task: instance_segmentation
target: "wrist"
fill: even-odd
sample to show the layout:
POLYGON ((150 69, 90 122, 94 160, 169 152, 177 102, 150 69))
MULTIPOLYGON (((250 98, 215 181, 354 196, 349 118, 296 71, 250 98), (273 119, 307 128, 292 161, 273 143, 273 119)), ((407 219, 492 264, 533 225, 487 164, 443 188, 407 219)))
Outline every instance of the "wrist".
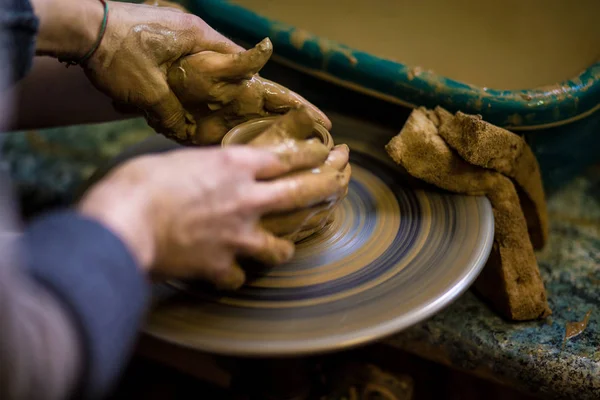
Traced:
POLYGON ((36 54, 71 60, 78 60, 88 53, 96 42, 104 16, 104 6, 100 0, 31 0, 34 10, 40 21, 38 35, 36 41, 36 54))
POLYGON ((105 226, 121 239, 137 261, 142 271, 148 272, 154 263, 155 255, 155 243, 151 221, 151 215, 148 197, 139 186, 126 182, 118 181, 114 182, 109 179, 96 184, 79 203, 77 208, 80 213, 96 220, 105 226))

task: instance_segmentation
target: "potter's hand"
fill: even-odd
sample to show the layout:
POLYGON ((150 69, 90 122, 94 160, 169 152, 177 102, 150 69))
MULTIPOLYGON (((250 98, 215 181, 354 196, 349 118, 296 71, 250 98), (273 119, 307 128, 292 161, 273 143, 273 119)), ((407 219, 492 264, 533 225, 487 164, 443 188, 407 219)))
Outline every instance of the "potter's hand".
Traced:
POLYGON ((311 108, 315 119, 326 125, 330 124, 324 114, 300 96, 274 83, 261 78, 256 75, 271 55, 272 49, 270 42, 248 55, 239 47, 212 29, 199 18, 178 9, 159 7, 170 3, 157 2, 158 7, 111 3, 111 19, 103 43, 86 66, 87 74, 95 84, 118 102, 135 106, 146 112, 148 122, 157 131, 180 142, 199 144, 217 143, 232 126, 249 118, 273 112, 283 112, 303 104, 311 108), (175 77, 178 83, 167 81, 167 75, 175 77), (176 73, 185 74, 183 78, 176 73))
POLYGON ((294 108, 304 106, 313 119, 327 128, 331 128, 331 123, 322 112, 299 95, 280 85, 259 76, 258 73, 270 58, 273 48, 268 37, 250 50, 232 54, 224 54, 217 52, 207 51, 182 58, 172 65, 168 73, 168 81, 173 91, 196 120, 197 126, 196 134, 188 138, 189 142, 196 144, 217 144, 227 132, 236 125, 252 118, 284 113, 294 108))
MULTIPOLYGON (((322 173, 337 173, 339 177, 339 185, 340 191, 326 201, 320 203, 308 208, 287 213, 266 216, 262 219, 261 224, 265 229, 279 237, 282 237, 293 242, 299 241, 322 229, 332 221, 332 214, 335 209, 347 194, 351 175, 351 166, 349 163, 349 149, 347 145, 342 144, 334 147, 323 166, 319 167, 322 173), (300 229, 293 229, 298 226, 299 221, 302 221, 300 229)), ((297 174, 300 177, 304 174, 297 174)))
MULTIPOLYGON (((207 86, 212 97, 211 108, 221 104, 225 110, 215 113, 227 115, 204 120, 210 115, 206 104, 190 110, 202 118, 201 125, 207 127, 207 137, 217 136, 233 118, 243 119, 258 111, 259 116, 267 112, 281 112, 302 104, 313 109, 316 118, 328 126, 329 122, 323 114, 299 96, 280 86, 249 73, 258 70, 253 66, 237 66, 232 64, 246 59, 234 55, 244 50, 214 30, 198 17, 176 8, 108 1, 109 7, 106 30, 99 45, 90 58, 82 63, 88 77, 97 88, 112 98, 121 110, 144 112, 150 125, 157 131, 182 142, 209 142, 199 139, 194 118, 185 109, 167 82, 167 73, 176 61, 184 57, 201 53, 202 55, 181 65, 195 67, 187 71, 196 78, 195 72, 206 75, 212 84, 207 86), (227 86, 238 90, 224 90, 241 101, 234 102, 218 93, 227 86), (220 131, 214 126, 221 122, 220 131)), ((80 60, 95 48, 104 15, 104 9, 100 0, 31 0, 40 22, 40 27, 36 42, 36 54, 76 61, 80 60)), ((265 63, 271 51, 270 44, 262 56, 265 63)), ((149 1, 153 4, 164 5, 164 1, 149 1)))
POLYGON ((194 120, 184 109, 179 100, 171 90, 166 79, 166 73, 170 65, 181 57, 203 51, 217 51, 228 52, 237 51, 238 47, 211 28, 199 18, 172 8, 161 8, 148 5, 140 5, 112 2, 109 6, 109 18, 105 34, 100 46, 84 66, 86 73, 95 86, 115 100, 118 105, 133 106, 145 113, 149 124, 158 132, 184 141, 195 133, 194 120))
MULTIPOLYGON (((249 119, 272 114, 282 114, 294 108, 305 107, 315 121, 330 129, 331 123, 324 113, 299 95, 276 83, 260 77, 258 73, 270 58, 273 50, 270 40, 265 39, 253 49, 246 51, 237 45, 213 51, 206 51, 180 59, 169 68, 168 81, 174 92, 183 103, 187 111, 191 113, 197 124, 195 134, 178 141, 197 144, 217 144, 227 132, 236 125, 249 119)), ((146 0, 145 3, 161 7, 176 7, 181 11, 188 12, 184 8, 169 1, 159 0, 146 0)))
MULTIPOLYGON (((332 196, 325 201, 309 208, 273 215, 267 215, 261 222, 264 228, 276 235, 295 242, 307 237, 323 228, 328 223, 334 209, 346 196, 351 175, 351 167, 349 163, 349 149, 347 145, 343 144, 334 147, 323 164, 309 170, 299 171, 293 174, 294 178, 300 181, 312 178, 316 187, 327 182, 322 176, 333 175, 338 177, 339 191, 332 192, 332 196)), ((292 110, 282 117, 278 119, 266 130, 249 143, 253 147, 268 148, 275 152, 279 149, 285 151, 295 148, 306 150, 307 154, 311 154, 309 150, 317 145, 321 146, 321 142, 316 139, 312 138, 314 124, 309 115, 301 110, 292 110)))
POLYGON ((91 189, 80 203, 79 208, 85 214, 101 221, 122 238, 143 266, 159 276, 194 277, 203 278, 223 288, 237 288, 244 282, 244 272, 233 264, 237 256, 252 258, 268 264, 277 264, 288 260, 295 251, 292 242, 276 237, 260 226, 259 219, 265 214, 309 207, 322 202, 341 190, 338 177, 332 174, 298 180, 288 175, 294 171, 321 165, 327 156, 327 148, 317 151, 294 151, 278 156, 268 150, 234 146, 226 149, 185 149, 159 155, 144 156, 130 161, 119 168, 91 189))

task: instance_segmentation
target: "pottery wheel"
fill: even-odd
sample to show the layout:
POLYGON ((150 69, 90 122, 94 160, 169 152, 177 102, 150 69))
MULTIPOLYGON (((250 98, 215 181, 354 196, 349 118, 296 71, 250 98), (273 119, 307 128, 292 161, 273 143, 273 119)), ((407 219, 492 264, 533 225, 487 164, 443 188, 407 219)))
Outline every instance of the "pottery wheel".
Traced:
POLYGON ((296 355, 336 350, 370 341, 397 332, 433 315, 458 297, 473 282, 488 257, 493 237, 493 219, 490 205, 486 198, 453 195, 437 191, 413 189, 402 182, 393 166, 353 148, 351 154, 353 173, 348 195, 336 211, 334 222, 322 232, 299 243, 294 259, 285 265, 259 272, 248 271, 249 280, 246 286, 234 293, 219 293, 199 284, 180 282, 172 282, 156 287, 157 302, 149 316, 144 333, 177 345, 217 354, 257 356, 296 355))
MULTIPOLYGON (((223 294, 197 284, 172 282, 155 286, 155 303, 144 328, 144 333, 180 346, 222 355, 269 356, 308 354, 336 350, 368 342, 399 331, 431 316, 456 299, 474 280, 490 254, 494 229, 492 210, 487 198, 454 195, 435 190, 415 188, 382 151, 382 146, 364 140, 375 136, 365 136, 358 142, 355 137, 338 135, 336 141, 350 145, 353 171, 348 196, 338 207, 332 224, 323 231, 298 243, 295 258, 287 264, 261 272, 248 271, 249 281, 240 291, 223 294)), ((137 155, 171 150, 179 146, 157 135, 127 150, 101 169, 87 182, 87 187, 116 165, 137 155)))

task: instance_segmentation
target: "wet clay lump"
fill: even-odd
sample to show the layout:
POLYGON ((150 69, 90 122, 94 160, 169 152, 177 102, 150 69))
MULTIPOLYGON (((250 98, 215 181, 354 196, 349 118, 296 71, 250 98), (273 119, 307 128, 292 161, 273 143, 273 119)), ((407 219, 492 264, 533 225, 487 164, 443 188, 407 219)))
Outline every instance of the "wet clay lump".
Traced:
MULTIPOLYGON (((525 89, 549 85, 573 78, 600 58, 600 2, 596 0, 529 0, 483 1, 457 0, 453 1, 437 0, 412 1, 402 0, 306 0, 300 1, 234 0, 235 3, 269 18, 386 59, 397 61, 412 67, 419 67, 462 82, 494 89, 525 89)), ((300 39, 292 42, 300 48, 304 41, 300 39)))

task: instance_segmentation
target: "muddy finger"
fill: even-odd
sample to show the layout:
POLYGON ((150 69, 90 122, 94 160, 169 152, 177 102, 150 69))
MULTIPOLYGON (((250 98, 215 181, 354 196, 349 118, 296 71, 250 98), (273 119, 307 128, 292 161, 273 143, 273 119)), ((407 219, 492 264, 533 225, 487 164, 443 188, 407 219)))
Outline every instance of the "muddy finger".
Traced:
POLYGON ((197 145, 215 145, 220 143, 222 139, 229 130, 229 125, 221 109, 200 117, 195 115, 196 119, 197 128, 192 138, 191 143, 197 145))
POLYGON ((349 159, 349 147, 345 144, 342 144, 335 146, 329 154, 325 163, 334 169, 342 171, 348 165, 349 159))
POLYGON ((210 279, 215 287, 220 290, 236 290, 240 288, 244 284, 246 279, 246 275, 244 271, 237 262, 233 262, 229 268, 225 272, 212 277, 210 279))
POLYGON ((334 201, 343 193, 345 177, 343 173, 325 165, 317 170, 305 171, 292 173, 273 181, 257 183, 252 196, 255 205, 262 214, 290 211, 313 206, 320 203, 334 201))
POLYGON ((276 214, 268 215, 262 218, 261 225, 268 231, 278 236, 285 235, 296 232, 300 229, 305 229, 317 227, 320 221, 327 219, 333 208, 333 203, 324 203, 309 208, 288 213, 276 214))
MULTIPOLYGON (((174 63, 167 72, 167 78, 169 85, 186 106, 194 106, 212 102, 220 105, 224 105, 243 97, 246 82, 259 72, 270 58, 273 48, 269 39, 267 38, 251 49, 237 53, 228 54, 211 51, 204 51, 184 57, 174 63)), ((255 94, 257 104, 262 101, 262 94, 255 94)), ((260 86, 257 82, 255 92, 260 86)))
POLYGON ((279 113, 284 113, 291 109, 296 109, 302 107, 306 107, 308 113, 311 115, 312 119, 329 130, 332 125, 328 117, 318 108, 298 94, 276 83, 258 76, 256 79, 260 81, 264 87, 265 109, 270 112, 279 113))
POLYGON ((228 61, 223 66, 217 76, 226 79, 249 79, 260 71, 269 60, 273 52, 273 46, 269 38, 265 38, 254 47, 251 49, 238 53, 225 55, 228 61))
POLYGON ((206 87, 212 91, 219 90, 215 86, 222 82, 223 84, 250 79, 262 69, 272 55, 273 47, 271 42, 267 37, 251 49, 233 53, 222 53, 214 51, 203 51, 183 58, 175 63, 168 70, 169 84, 192 90, 194 85, 206 87), (208 87, 211 82, 213 87, 208 87))
POLYGON ((312 135, 314 127, 314 122, 310 115, 305 108, 292 109, 287 113, 279 118, 263 132, 248 143, 253 146, 265 146, 287 139, 303 140, 308 138, 312 135))
POLYGON ((193 117, 183 107, 173 92, 167 90, 162 98, 155 103, 149 105, 145 110, 146 118, 148 123, 155 131, 175 140, 182 141, 188 140, 193 136, 196 131, 196 124, 193 117))
POLYGON ((243 88, 239 81, 224 81, 216 76, 231 62, 230 58, 234 55, 226 55, 214 52, 205 51, 184 57, 172 65, 169 69, 167 75, 168 82, 173 91, 185 106, 192 109, 211 103, 221 106, 229 103, 243 92, 243 88))
MULTIPOLYGON (((276 155, 286 167, 286 172, 291 172, 306 169, 316 168, 324 163, 328 156, 329 152, 328 148, 317 139, 312 139, 305 141, 295 142, 291 147, 289 143, 282 143, 260 148, 266 150, 276 155)), ((267 179, 276 176, 275 171, 265 171, 260 179, 267 179)))
POLYGON ((348 186, 351 179, 351 170, 352 172, 351 164, 348 163, 342 171, 341 184, 345 189, 344 197, 347 192, 348 186))
POLYGON ((252 240, 242 243, 238 252, 239 256, 252 259, 266 265, 277 265, 288 261, 293 257, 295 249, 294 244, 287 240, 275 236, 261 227, 258 227, 252 236, 252 240))

